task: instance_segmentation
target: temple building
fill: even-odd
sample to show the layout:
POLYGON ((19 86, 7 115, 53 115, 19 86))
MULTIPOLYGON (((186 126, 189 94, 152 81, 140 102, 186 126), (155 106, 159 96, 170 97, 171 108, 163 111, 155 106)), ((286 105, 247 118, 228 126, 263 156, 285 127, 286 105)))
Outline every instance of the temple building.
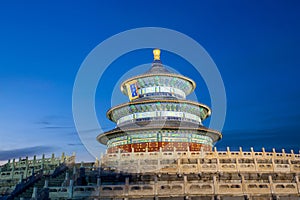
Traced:
POLYGON ((102 144, 107 145, 107 151, 100 159, 90 163, 75 163, 75 155, 57 157, 53 154, 51 158, 22 158, 10 160, 4 165, 0 167, 0 200, 60 200, 64 199, 115 200, 255 200, 300 200, 300 154, 293 151, 287 152, 283 149, 278 153, 274 148, 272 152, 267 152, 263 147, 261 151, 247 150, 232 151, 228 147, 226 151, 218 151, 214 144, 223 137, 220 132, 204 127, 202 123, 211 113, 210 108, 203 104, 185 99, 196 88, 196 83, 188 77, 170 72, 162 65, 159 48, 153 51, 154 59, 151 68, 147 72, 124 81, 121 85, 121 92, 129 97, 129 102, 111 108, 107 113, 107 118, 116 123, 116 128, 98 135, 97 140, 102 144))
POLYGON ((161 150, 166 151, 199 151, 201 148, 206 151, 211 151, 214 144, 223 136, 217 131, 209 129, 203 126, 202 122, 212 113, 209 107, 200 103, 186 100, 186 96, 195 90, 196 84, 193 80, 182 75, 169 72, 162 64, 160 57, 160 49, 153 50, 154 58, 151 69, 144 74, 128 79, 121 84, 121 92, 129 97, 130 102, 111 108, 107 113, 107 118, 117 124, 117 128, 99 135, 96 139, 101 143, 107 145, 109 154, 121 150, 121 152, 153 152, 161 150))

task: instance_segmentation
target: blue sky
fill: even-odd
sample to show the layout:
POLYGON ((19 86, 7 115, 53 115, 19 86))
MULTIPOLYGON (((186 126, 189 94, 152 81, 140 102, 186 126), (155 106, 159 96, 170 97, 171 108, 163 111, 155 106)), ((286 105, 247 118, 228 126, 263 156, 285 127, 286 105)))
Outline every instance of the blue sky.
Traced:
MULTIPOLYGON (((285 148, 288 152, 291 148, 299 152, 300 134, 300 112, 298 102, 300 102, 299 72, 300 62, 299 58, 300 48, 300 5, 299 1, 177 1, 166 1, 35 1, 1 1, 0 6, 0 136, 0 160, 6 160, 12 157, 27 156, 65 152, 69 154, 75 151, 79 160, 93 160, 80 141, 75 128, 72 115, 72 90, 77 71, 90 51, 107 38, 125 30, 142 27, 162 27, 176 30, 190 36, 205 48, 218 67, 224 82, 227 96, 227 114, 223 134, 223 140, 216 145, 220 149, 225 149, 227 145, 236 150, 240 145, 247 151, 252 145, 257 151, 264 147, 270 151, 274 146, 278 150, 285 148)), ((132 52, 122 56, 108 67, 99 83, 108 86, 98 88, 96 96, 96 109, 99 122, 105 131, 113 128, 114 124, 105 118, 105 114, 111 105, 111 97, 115 84, 127 72, 135 66, 152 62, 151 48, 132 52)), ((166 65, 171 66, 179 72, 195 80, 198 84, 195 93, 200 101, 210 105, 209 93, 201 76, 197 75, 188 62, 171 53, 162 52, 162 60, 166 65)), ((117 97, 124 101, 128 101, 120 92, 117 97)))

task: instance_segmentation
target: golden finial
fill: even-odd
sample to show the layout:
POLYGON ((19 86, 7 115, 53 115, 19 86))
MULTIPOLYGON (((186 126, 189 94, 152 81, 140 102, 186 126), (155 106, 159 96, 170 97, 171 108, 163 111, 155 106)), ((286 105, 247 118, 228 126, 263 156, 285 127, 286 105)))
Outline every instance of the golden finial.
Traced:
POLYGON ((155 49, 153 50, 154 60, 160 60, 160 49, 155 49))

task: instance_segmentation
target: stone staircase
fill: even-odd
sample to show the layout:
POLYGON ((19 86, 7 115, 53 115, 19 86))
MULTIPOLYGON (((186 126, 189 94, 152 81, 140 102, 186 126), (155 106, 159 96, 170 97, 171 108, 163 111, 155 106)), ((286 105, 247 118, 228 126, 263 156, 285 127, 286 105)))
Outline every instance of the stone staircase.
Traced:
POLYGON ((14 198, 8 198, 7 200, 11 199, 18 200, 22 199, 24 200, 31 199, 34 192, 34 188, 37 188, 37 194, 38 196, 40 192, 41 193, 45 185, 45 181, 48 180, 48 187, 57 187, 61 186, 65 179, 66 173, 68 171, 68 167, 63 164, 59 165, 54 171, 52 175, 48 176, 43 176, 35 182, 34 182, 23 190, 22 192, 14 196, 12 197, 14 198))
POLYGON ((41 179, 26 189, 20 194, 15 197, 14 200, 20 200, 20 198, 23 198, 24 200, 29 199, 31 199, 33 193, 34 187, 41 188, 41 189, 43 188, 46 177, 43 176, 41 179))

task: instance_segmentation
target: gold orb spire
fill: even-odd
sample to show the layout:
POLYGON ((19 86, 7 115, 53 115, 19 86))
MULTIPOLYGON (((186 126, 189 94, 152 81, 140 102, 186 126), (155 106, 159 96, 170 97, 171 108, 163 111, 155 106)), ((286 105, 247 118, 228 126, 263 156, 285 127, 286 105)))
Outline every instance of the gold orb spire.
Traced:
POLYGON ((160 49, 155 49, 153 50, 154 60, 160 60, 160 49))

